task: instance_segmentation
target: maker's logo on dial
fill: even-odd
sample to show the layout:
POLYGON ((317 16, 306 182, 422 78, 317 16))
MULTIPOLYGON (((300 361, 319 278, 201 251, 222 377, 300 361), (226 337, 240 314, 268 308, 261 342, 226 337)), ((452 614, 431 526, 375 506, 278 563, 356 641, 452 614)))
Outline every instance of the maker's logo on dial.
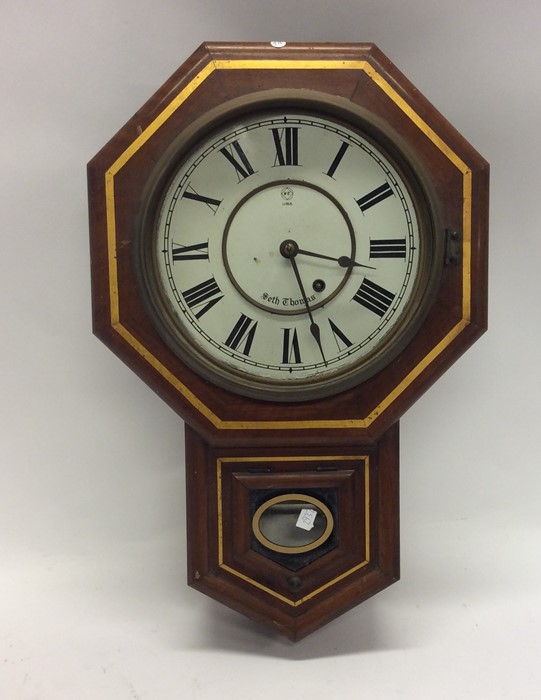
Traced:
POLYGON ((290 202, 294 195, 294 194, 293 190, 288 186, 284 186, 281 191, 281 195, 282 199, 286 202, 290 202))

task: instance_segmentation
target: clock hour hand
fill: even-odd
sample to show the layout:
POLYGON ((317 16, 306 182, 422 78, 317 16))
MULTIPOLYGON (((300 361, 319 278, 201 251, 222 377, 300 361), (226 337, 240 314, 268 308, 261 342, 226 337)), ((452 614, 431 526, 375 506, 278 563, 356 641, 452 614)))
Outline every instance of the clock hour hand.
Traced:
POLYGON ((305 305, 310 321, 310 331, 319 348, 323 360, 326 366, 327 363, 322 346, 321 340, 320 329, 319 325, 315 322, 309 305, 303 283, 295 260, 295 256, 298 251, 298 246, 293 240, 285 240, 280 247, 280 251, 283 256, 289 259, 298 285, 300 290, 302 299, 305 305))
POLYGON ((371 269, 377 269, 374 267, 359 263, 347 256, 341 256, 337 258, 301 249, 297 249, 297 254, 300 254, 321 259, 333 261, 338 263, 341 267, 345 268, 354 267, 359 267, 371 269))

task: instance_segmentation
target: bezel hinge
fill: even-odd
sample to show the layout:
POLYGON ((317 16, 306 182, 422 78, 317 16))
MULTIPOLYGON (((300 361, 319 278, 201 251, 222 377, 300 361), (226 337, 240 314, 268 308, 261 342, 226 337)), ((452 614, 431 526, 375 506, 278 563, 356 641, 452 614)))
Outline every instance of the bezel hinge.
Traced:
POLYGON ((447 266, 456 266, 460 264, 462 257, 462 242, 461 237, 458 231, 451 229, 445 229, 445 251, 444 264, 447 266))

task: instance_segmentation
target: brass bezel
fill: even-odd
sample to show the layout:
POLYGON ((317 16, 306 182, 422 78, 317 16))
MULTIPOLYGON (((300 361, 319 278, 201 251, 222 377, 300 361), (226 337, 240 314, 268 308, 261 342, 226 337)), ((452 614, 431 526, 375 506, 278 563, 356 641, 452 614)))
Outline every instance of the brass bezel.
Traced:
POLYGON ((286 493, 274 497, 266 501, 256 510, 252 519, 252 532, 260 543, 264 546, 273 551, 284 554, 299 554, 312 551, 326 542, 333 532, 334 526, 334 518, 329 508, 320 500, 310 495, 298 493, 286 493), (322 511, 326 519, 327 525, 322 535, 312 542, 306 545, 290 547, 276 544, 267 538, 260 529, 260 520, 264 513, 271 507, 279 503, 290 502, 294 501, 314 505, 322 511))
POLYGON ((232 392, 256 399, 268 401, 300 402, 335 395, 365 381, 392 362, 408 344, 421 325, 436 297, 443 265, 444 236, 439 221, 439 209, 426 179, 396 132, 392 132, 375 118, 343 98, 332 98, 324 93, 290 90, 271 90, 230 101, 204 115, 179 136, 158 162, 146 186, 135 228, 134 265, 143 302, 155 328, 169 348, 193 370, 206 379, 232 392), (200 139, 209 137, 209 132, 217 132, 241 117, 258 119, 285 110, 315 115, 343 124, 369 142, 386 157, 399 174, 413 202, 426 250, 408 308, 400 323, 361 361, 323 380, 317 377, 277 383, 270 379, 255 379, 228 365, 221 365, 205 353, 201 346, 183 334, 175 322, 170 303, 161 290, 152 251, 152 243, 161 202, 180 164, 195 147, 200 139))

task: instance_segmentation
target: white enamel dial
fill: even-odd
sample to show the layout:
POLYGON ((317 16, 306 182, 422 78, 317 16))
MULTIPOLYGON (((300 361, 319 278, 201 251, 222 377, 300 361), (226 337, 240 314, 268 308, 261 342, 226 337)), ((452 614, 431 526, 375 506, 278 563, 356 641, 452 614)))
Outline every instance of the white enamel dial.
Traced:
POLYGON ((152 248, 157 322, 177 354, 204 376, 235 391, 260 398, 296 400, 333 393, 377 371, 404 344, 411 319, 419 308, 428 243, 412 193, 396 166, 375 144, 341 121, 317 115, 286 111, 243 117, 204 138, 178 165, 160 202, 152 248))

